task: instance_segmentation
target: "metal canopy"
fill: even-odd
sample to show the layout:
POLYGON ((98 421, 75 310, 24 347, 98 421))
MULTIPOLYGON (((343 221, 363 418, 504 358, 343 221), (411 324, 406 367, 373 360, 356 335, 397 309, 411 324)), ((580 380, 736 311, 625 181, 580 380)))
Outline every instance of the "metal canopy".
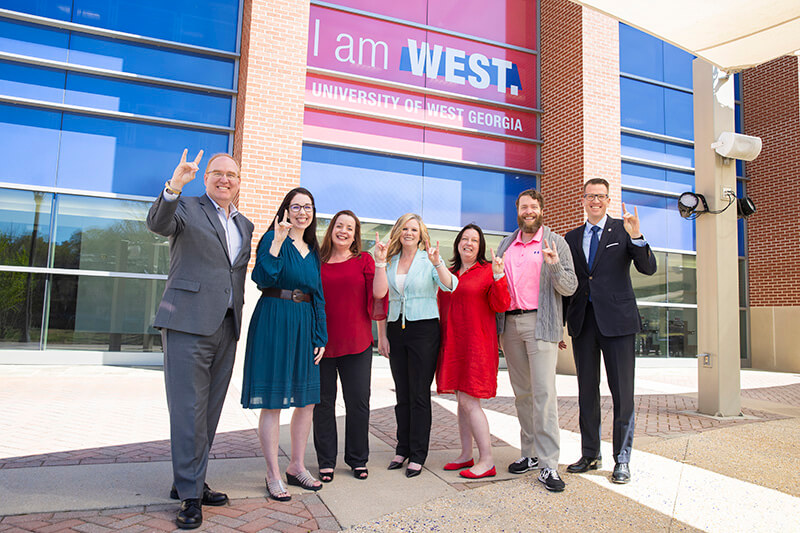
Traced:
POLYGON ((676 0, 664 1, 642 0, 571 0, 576 3, 603 13, 681 48, 728 72, 742 70, 782 56, 800 52, 800 0, 676 0))

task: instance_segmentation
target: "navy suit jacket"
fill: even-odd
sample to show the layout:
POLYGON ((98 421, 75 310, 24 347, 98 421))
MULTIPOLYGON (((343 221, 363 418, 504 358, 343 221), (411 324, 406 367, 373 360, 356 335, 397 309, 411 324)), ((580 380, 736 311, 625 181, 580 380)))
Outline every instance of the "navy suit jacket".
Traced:
POLYGON ((583 239, 585 224, 567 233, 565 238, 570 248, 578 281, 578 288, 570 298, 566 313, 567 325, 570 336, 574 337, 580 334, 584 326, 584 319, 590 292, 596 321, 602 335, 611 337, 637 333, 641 328, 641 321, 630 276, 630 265, 632 261, 637 270, 646 275, 654 274, 657 268, 656 259, 649 246, 636 246, 624 228, 622 220, 608 217, 599 242, 599 246, 591 270, 587 263, 587 259, 583 251, 583 239))

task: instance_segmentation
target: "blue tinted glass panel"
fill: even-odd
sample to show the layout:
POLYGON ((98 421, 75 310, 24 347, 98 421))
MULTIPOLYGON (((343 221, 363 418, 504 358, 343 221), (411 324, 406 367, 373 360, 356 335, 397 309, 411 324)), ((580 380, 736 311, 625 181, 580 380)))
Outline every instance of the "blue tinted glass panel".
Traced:
POLYGON ((622 161, 622 182, 623 186, 628 186, 641 187, 676 193, 680 193, 694 190, 694 175, 690 173, 671 171, 654 167, 626 162, 622 161))
POLYGON ((159 117, 226 126, 230 125, 231 109, 231 97, 223 97, 187 91, 100 78, 72 73, 67 75, 67 89, 65 103, 73 105, 159 117))
POLYGON ((693 55, 674 46, 666 42, 663 43, 664 55, 664 72, 663 81, 675 85, 689 89, 693 89, 692 68, 693 55))
POLYGON ((64 71, 27 66, 8 62, 0 61, 0 95, 62 103, 64 94, 65 75, 64 71))
POLYGON ((665 133, 664 102, 664 89, 651 84, 621 77, 620 81, 621 101, 621 126, 662 134, 665 133))
MULTIPOLYGON (((49 193, 8 189, 0 189, 0 264, 5 265, 46 267, 47 263, 51 212, 53 195, 49 193)), ((14 290, 3 293, 4 299, 14 299, 14 290)), ((10 301, 4 301, 6 311, 10 301)))
POLYGON ((234 77, 234 61, 211 58, 189 53, 161 49, 110 40, 76 33, 71 37, 69 62, 77 64, 168 79, 231 89, 233 85, 234 77))
POLYGON ((403 158, 363 153, 353 151, 304 145, 302 151, 301 184, 314 194, 318 211, 322 213, 333 214, 342 209, 350 209, 361 217, 393 220, 408 212, 422 213, 422 162, 403 158))
MULTIPOLYGON (((149 196, 156 196, 163 187, 163 183, 177 163, 184 148, 194 155, 202 148, 208 154, 228 151, 228 135, 150 125, 65 114, 59 161, 58 182, 59 187, 149 196)), ((195 195, 204 193, 203 180, 198 178, 188 184, 184 189, 187 194, 195 195)), ((204 172, 205 164, 203 160, 198 177, 204 172)))
POLYGON ((663 82, 663 64, 662 41, 641 31, 624 24, 620 24, 619 31, 620 71, 626 73, 649 78, 663 82))
POLYGON ((741 75, 737 72, 734 76, 734 97, 736 101, 741 101, 741 75))
POLYGON ((60 20, 69 21, 71 18, 72 0, 0 0, 0 8, 60 20))
POLYGON ((518 194, 524 190, 538 187, 536 177, 435 163, 424 162, 423 205, 423 217, 428 223, 458 227, 473 222, 487 230, 504 231, 513 231, 517 227, 515 202, 518 194))
POLYGON ((738 133, 744 133, 743 117, 741 104, 735 104, 735 131, 738 133))
POLYGON ((626 134, 621 134, 621 152, 623 156, 632 157, 643 159, 657 163, 663 163, 693 167, 693 163, 694 151, 692 147, 670 143, 638 136, 626 134))
POLYGON ((656 247, 693 251, 695 249, 694 222, 683 219, 679 215, 677 207, 677 199, 656 195, 623 190, 622 199, 628 211, 633 211, 634 207, 638 208, 642 232, 650 245, 656 247))
POLYGON ((666 111, 665 116, 665 133, 671 136, 689 140, 693 140, 694 136, 693 123, 693 98, 692 94, 664 88, 664 103, 666 111))
POLYGON ((7 19, 0 19, 0 50, 11 53, 58 61, 66 61, 68 53, 67 49, 69 41, 68 32, 61 30, 45 28, 17 22, 13 22, 7 19))
POLYGON ((231 51, 235 51, 239 0, 140 0, 74 0, 74 9, 73 22, 172 41, 206 47, 231 51))
MULTIPOLYGON (((745 245, 746 241, 746 225, 744 217, 737 219, 737 231, 738 251, 738 255, 743 258, 746 254, 746 249, 745 245)), ((740 180, 737 180, 736 187, 738 198, 744 198, 746 195, 746 186, 744 182, 740 180)))
POLYGON ((669 143, 664 143, 666 156, 665 161, 670 164, 680 165, 692 168, 694 167, 694 150, 693 146, 688 146, 669 143))
POLYGON ((61 120, 61 113, 0 104, 0 159, 3 163, 0 167, 0 181, 33 185, 55 185, 56 167, 58 159, 59 131, 61 120))

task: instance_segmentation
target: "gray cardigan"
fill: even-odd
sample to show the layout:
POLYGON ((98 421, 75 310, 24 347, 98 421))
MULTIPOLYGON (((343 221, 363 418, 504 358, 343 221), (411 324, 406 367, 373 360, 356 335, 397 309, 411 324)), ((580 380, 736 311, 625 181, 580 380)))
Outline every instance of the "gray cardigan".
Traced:
MULTIPOLYGON (((576 291, 578 284, 571 253, 568 245, 563 237, 555 233, 547 226, 543 226, 543 239, 556 249, 559 257, 559 264, 549 264, 543 261, 541 273, 535 337, 539 340, 550 342, 559 342, 563 336, 563 320, 564 322, 562 296, 571 296, 576 291)), ((503 256, 505 252, 518 235, 519 229, 503 239, 498 247, 496 255, 503 256)), ((504 331, 505 313, 497 313, 497 320, 498 334, 504 331)))

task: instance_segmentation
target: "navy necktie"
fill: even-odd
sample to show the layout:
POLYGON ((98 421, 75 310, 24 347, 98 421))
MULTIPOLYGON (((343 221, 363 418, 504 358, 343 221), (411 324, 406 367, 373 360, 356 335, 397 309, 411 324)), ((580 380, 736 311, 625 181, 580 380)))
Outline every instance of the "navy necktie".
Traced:
POLYGON ((599 244, 599 233, 601 228, 595 225, 590 230, 592 234, 591 237, 589 250, 588 265, 591 270, 593 264, 599 244))

